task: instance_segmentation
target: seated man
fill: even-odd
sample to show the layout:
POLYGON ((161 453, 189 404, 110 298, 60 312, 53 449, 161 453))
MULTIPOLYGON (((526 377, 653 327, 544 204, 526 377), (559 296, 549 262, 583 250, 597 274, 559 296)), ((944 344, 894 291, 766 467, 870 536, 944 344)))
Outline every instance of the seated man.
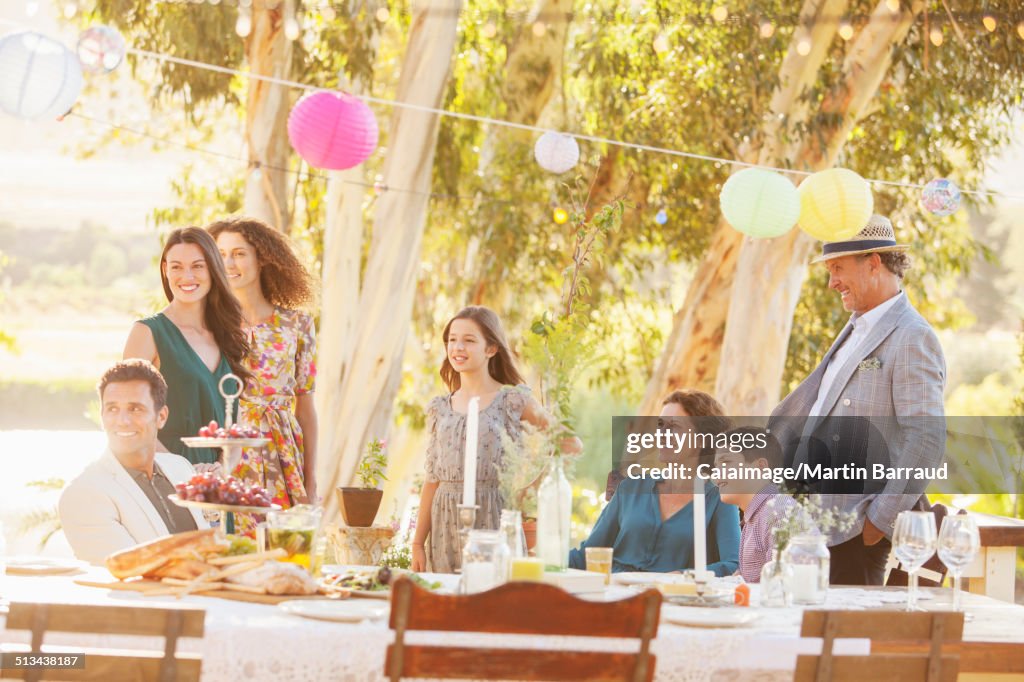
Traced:
POLYGON ((166 404, 167 387, 163 378, 153 365, 143 360, 128 360, 116 364, 105 372, 98 386, 103 427, 107 435, 108 449, 65 489, 60 498, 59 512, 65 535, 78 559, 100 564, 110 553, 169 534, 207 528, 207 524, 200 513, 174 505, 167 497, 175 492, 175 483, 187 481, 194 473, 192 466, 184 457, 165 452, 156 453, 157 431, 169 416, 166 404))
MULTIPOLYGON (((780 493, 779 489, 771 480, 721 478, 717 483, 722 502, 739 506, 742 513, 738 572, 748 584, 759 582, 762 566, 772 559, 773 544, 773 531, 797 504, 791 495, 780 493)), ((728 469, 775 468, 782 466, 783 456, 781 448, 775 437, 761 428, 741 427, 728 432, 731 441, 738 440, 733 434, 749 434, 748 442, 764 443, 764 447, 753 446, 738 452, 723 448, 716 452, 715 467, 723 471, 728 469)))

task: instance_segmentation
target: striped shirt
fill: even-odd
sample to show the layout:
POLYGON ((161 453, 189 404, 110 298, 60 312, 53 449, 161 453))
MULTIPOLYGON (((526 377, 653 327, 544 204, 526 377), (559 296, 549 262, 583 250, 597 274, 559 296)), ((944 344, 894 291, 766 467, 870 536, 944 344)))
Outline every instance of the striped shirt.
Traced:
POLYGON ((773 541, 773 530, 780 525, 780 521, 791 507, 797 506, 791 495, 781 494, 775 485, 769 483, 752 498, 743 515, 740 543, 740 562, 739 573, 747 583, 759 583, 762 566, 772 559, 773 541))

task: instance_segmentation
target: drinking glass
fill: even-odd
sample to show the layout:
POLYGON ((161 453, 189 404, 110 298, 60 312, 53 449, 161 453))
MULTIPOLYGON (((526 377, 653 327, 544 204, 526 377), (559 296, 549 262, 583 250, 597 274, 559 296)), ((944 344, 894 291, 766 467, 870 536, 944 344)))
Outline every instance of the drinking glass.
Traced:
POLYGON ((966 514, 944 516, 938 538, 937 547, 938 557, 946 566, 953 579, 953 611, 961 611, 961 586, 960 579, 963 572, 980 551, 980 536, 974 518, 966 514))
POLYGON ((604 574, 604 579, 605 585, 609 585, 613 561, 613 548, 609 547, 587 547, 585 550, 586 570, 590 572, 596 572, 604 574))
POLYGON ((319 531, 322 509, 308 505, 298 505, 287 510, 271 511, 267 514, 266 545, 268 549, 284 548, 288 555, 281 560, 299 565, 311 572, 315 571, 314 560, 317 538, 319 531))
POLYGON ((908 591, 906 611, 917 610, 918 587, 917 582, 917 572, 935 551, 936 545, 936 527, 934 514, 929 511, 905 511, 900 513, 896 520, 893 537, 893 544, 896 556, 908 574, 908 591))

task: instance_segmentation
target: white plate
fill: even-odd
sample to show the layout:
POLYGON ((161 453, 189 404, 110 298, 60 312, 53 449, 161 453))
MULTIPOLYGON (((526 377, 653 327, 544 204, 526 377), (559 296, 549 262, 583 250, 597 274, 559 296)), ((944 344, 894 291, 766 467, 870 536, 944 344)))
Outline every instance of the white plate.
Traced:
POLYGON ((11 575, 60 575, 72 573, 85 568, 88 564, 82 561, 70 558, 33 556, 18 556, 6 558, 7 573, 11 575))
POLYGON ((622 572, 618 573, 613 573, 611 577, 612 581, 625 585, 652 585, 657 582, 672 582, 676 579, 680 580, 684 577, 680 574, 672 574, 645 572, 622 572))
POLYGON ((389 606, 378 602, 359 600, 292 600, 279 603, 278 608, 290 614, 314 619, 338 622, 359 622, 370 619, 378 619, 385 618, 389 611, 389 606))
POLYGON ((748 626, 758 618, 758 613, 747 608, 720 608, 686 607, 670 605, 662 605, 661 618, 664 622, 693 627, 724 628, 748 626))
POLYGON ((278 511, 282 509, 280 505, 272 504, 268 507, 244 505, 228 505, 226 504, 180 499, 177 494, 172 494, 167 497, 175 504, 181 507, 194 508, 202 510, 217 511, 236 513, 246 513, 265 514, 271 511, 278 511))

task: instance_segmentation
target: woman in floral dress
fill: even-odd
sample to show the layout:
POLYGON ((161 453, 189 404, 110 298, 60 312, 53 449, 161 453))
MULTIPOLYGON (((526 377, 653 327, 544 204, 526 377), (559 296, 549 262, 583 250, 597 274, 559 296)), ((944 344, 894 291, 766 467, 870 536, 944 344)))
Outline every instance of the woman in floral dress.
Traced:
MULTIPOLYGON (((267 488, 274 502, 285 508, 316 501, 315 463, 316 459, 317 419, 313 399, 316 344, 313 317, 299 309, 313 298, 312 280, 281 233, 254 219, 236 217, 213 223, 205 228, 217 242, 233 292, 240 302, 250 347, 245 363, 254 377, 248 384, 239 404, 240 424, 256 427, 269 442, 263 449, 244 449, 240 464, 233 474, 267 488)), ((255 517, 240 514, 238 523, 243 533, 254 534, 255 517)))

